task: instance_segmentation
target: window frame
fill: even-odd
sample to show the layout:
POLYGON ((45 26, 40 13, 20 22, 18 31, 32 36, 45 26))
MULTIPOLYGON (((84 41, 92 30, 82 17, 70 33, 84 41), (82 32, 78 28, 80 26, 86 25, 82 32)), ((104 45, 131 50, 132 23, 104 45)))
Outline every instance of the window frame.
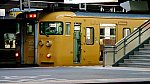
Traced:
MULTIPOLYGON (((94 45, 94 27, 87 27, 85 28, 85 43, 86 43, 86 45, 94 45), (87 43, 87 28, 92 29, 92 43, 87 43)), ((90 32, 91 33, 91 32, 90 32)), ((91 37, 91 36, 90 36, 91 37)), ((90 38, 91 39, 91 38, 90 38)))
POLYGON ((123 39, 125 37, 129 35, 127 35, 125 36, 124 31, 125 29, 129 29, 130 33, 129 36, 131 33, 131 28, 125 27, 127 28, 123 28, 123 29, 122 33, 123 31, 122 35, 123 39))
POLYGON ((30 21, 29 24, 27 22, 26 25, 26 35, 29 36, 34 36, 35 32, 35 24, 32 24, 30 21), (29 25, 33 26, 32 27, 32 34, 29 33, 28 30, 29 27, 27 27, 29 25))
POLYGON ((16 48, 16 45, 15 42, 16 42, 16 36, 15 33, 7 33, 8 32, 4 33, 4 49, 15 49, 16 48), (14 36, 12 37, 12 35, 14 36), (11 46, 11 44, 13 45, 11 46), (7 47, 9 45, 9 47, 7 47), (11 36, 11 37, 10 37, 11 36), (12 38, 11 37, 12 37, 12 38), (10 38, 11 38, 11 39, 10 38), (8 42, 8 43, 7 43, 8 42), (6 45, 7 45, 7 46, 6 45), (13 47, 14 46, 14 47, 13 47))
POLYGON ((65 34, 66 36, 70 36, 71 35, 71 22, 65 22, 65 34), (70 25, 70 29, 68 33, 68 29, 67 26, 68 28, 67 24, 69 24, 70 25))
POLYGON ((61 34, 47 34, 48 35, 63 35, 64 34, 63 29, 64 31, 64 23, 61 21, 42 21, 40 22, 39 23, 39 34, 42 35, 46 35, 45 33, 41 33, 41 23, 54 23, 58 22, 62 23, 62 30, 61 34))

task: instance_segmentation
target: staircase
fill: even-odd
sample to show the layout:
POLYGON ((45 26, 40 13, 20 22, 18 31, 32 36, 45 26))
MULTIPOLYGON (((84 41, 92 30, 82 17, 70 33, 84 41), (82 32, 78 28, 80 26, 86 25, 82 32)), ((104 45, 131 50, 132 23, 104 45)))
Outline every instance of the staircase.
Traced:
POLYGON ((148 40, 148 44, 144 44, 142 45, 143 47, 137 49, 139 50, 135 51, 134 51, 133 55, 129 55, 128 59, 124 59, 123 61, 125 61, 123 63, 119 63, 119 66, 122 67, 142 67, 147 68, 145 67, 150 68, 150 40, 148 40))

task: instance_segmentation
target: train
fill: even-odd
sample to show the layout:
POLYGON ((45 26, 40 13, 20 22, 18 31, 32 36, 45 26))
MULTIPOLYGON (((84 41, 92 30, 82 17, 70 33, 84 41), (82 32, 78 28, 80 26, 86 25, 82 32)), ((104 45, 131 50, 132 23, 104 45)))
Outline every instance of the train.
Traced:
POLYGON ((103 58, 103 54, 104 46, 113 46, 120 40, 135 30, 141 25, 145 22, 150 19, 150 15, 148 14, 130 14, 108 13, 99 13, 93 12, 71 11, 52 11, 50 12, 27 12, 19 14, 16 18, 17 22, 17 26, 16 43, 16 51, 17 63, 22 64, 32 65, 34 64, 40 66, 83 66, 102 65, 103 58))

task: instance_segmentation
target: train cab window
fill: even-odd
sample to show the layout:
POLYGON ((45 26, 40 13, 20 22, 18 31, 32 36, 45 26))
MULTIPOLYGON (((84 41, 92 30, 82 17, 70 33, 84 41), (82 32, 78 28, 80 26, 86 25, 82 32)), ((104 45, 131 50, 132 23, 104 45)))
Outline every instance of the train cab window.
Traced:
POLYGON ((70 26, 71 28, 71 23, 68 22, 64 25, 66 25, 66 29, 65 33, 66 35, 70 35, 70 28, 71 30, 70 26))
POLYGON ((15 44, 16 37, 14 33, 5 33, 4 36, 5 48, 15 48, 16 47, 15 44))
POLYGON ((43 35, 62 35, 63 33, 63 23, 61 22, 40 22, 40 34, 43 35))
POLYGON ((33 25, 29 23, 27 23, 27 35, 34 35, 34 25, 33 25))
POLYGON ((92 27, 87 27, 86 30, 86 43, 87 45, 91 45, 94 44, 94 28, 92 27))
POLYGON ((123 28, 123 37, 124 37, 128 36, 131 32, 130 28, 123 28))

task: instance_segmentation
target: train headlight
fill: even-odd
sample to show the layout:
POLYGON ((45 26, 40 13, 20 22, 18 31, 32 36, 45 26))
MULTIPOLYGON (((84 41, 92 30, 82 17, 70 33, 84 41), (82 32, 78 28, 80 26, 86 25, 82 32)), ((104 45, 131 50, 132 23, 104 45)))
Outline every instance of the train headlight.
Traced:
POLYGON ((51 54, 47 54, 47 58, 51 58, 51 54))

